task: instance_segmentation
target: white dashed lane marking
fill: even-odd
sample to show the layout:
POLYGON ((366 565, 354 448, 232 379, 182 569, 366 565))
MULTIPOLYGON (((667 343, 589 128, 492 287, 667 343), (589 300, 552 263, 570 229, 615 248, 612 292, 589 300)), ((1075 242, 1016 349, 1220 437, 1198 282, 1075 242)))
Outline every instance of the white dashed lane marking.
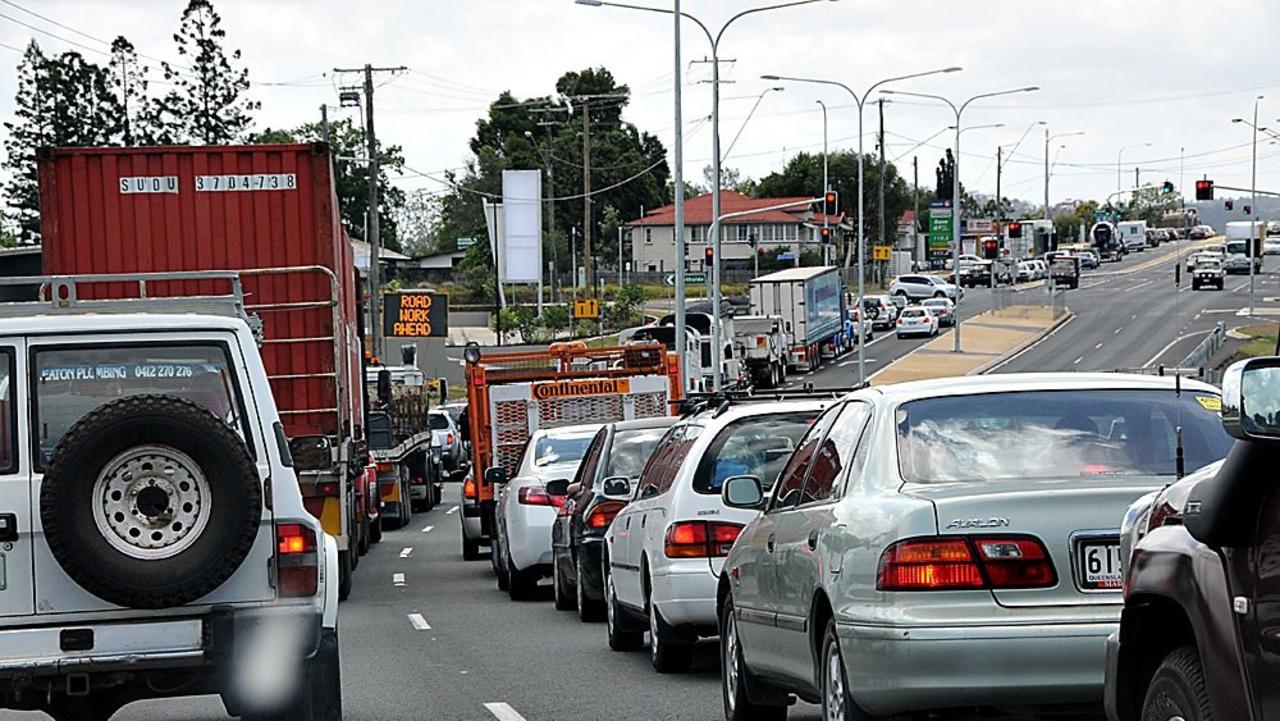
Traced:
POLYGON ((404 547, 400 553, 400 558, 407 558, 411 556, 413 551, 413 547, 404 547))
POLYGON ((448 516, 449 515, 454 514, 459 508, 458 506, 453 506, 446 512, 448 516))
POLYGON ((526 719, 509 705, 505 703, 497 702, 484 703, 484 706, 498 721, 526 721, 526 719))
POLYGON ((424 631, 431 630, 431 627, 423 616, 419 613, 412 613, 407 616, 414 629, 418 631, 424 631))
POLYGON ((421 532, 426 533, 431 532, 434 528, 435 527, 431 525, 427 525, 429 526, 424 527, 421 532))
POLYGON ((393 575, 393 584, 398 587, 404 587, 406 583, 405 573, 397 573, 393 575))

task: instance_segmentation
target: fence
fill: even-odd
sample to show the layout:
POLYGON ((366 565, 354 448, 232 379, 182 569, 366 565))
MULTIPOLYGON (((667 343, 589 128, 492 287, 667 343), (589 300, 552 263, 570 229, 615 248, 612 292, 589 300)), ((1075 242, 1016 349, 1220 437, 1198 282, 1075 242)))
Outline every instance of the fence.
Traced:
POLYGON ((1167 366, 1161 365, 1127 369, 1116 369, 1116 372, 1122 372, 1148 375, 1193 377, 1215 385, 1221 384, 1222 369, 1207 367, 1211 360, 1224 345, 1226 338, 1226 323, 1220 322, 1177 366, 1167 366))

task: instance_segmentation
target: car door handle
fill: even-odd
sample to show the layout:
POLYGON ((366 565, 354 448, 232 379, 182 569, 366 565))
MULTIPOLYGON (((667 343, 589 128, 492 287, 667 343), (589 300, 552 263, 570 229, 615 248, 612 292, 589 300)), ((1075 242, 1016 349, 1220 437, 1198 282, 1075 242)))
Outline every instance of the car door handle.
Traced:
POLYGON ((646 515, 641 517, 641 527, 644 528, 646 524, 647 518, 647 513, 646 515))
POLYGON ((773 553, 775 549, 776 543, 776 534, 770 534, 767 539, 766 544, 766 549, 768 553, 773 553))
POLYGON ((817 544, 819 536, 819 529, 813 529, 809 534, 807 540, 807 545, 810 550, 814 550, 817 544))

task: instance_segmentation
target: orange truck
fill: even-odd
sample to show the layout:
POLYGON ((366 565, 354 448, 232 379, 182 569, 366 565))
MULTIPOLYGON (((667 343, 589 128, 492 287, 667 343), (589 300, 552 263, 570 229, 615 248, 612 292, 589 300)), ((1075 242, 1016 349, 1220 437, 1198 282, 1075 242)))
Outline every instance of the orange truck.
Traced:
POLYGON ((464 557, 470 560, 480 559, 479 545, 487 544, 494 524, 495 470, 509 478, 514 475, 530 436, 539 429, 646 418, 671 414, 683 396, 678 359, 659 343, 633 343, 618 347, 589 348, 581 341, 553 344, 543 351, 488 352, 473 344, 464 349, 467 408, 466 428, 472 455, 471 472, 464 484, 461 512, 464 557))

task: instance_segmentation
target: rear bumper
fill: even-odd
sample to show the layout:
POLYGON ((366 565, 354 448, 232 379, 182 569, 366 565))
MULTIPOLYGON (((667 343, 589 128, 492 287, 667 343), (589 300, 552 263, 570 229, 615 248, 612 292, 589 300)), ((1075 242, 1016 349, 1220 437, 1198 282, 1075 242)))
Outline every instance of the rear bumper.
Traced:
POLYGON ((837 625, 852 695, 863 709, 874 715, 892 715, 924 710, 963 707, 1098 705, 1102 702, 1105 639, 1118 625, 1113 623, 1051 624, 1012 626, 917 627, 867 626, 842 622, 837 625))
POLYGON ((555 520, 557 511, 554 507, 517 505, 520 510, 507 516, 505 520, 505 547, 513 564, 517 570, 524 570, 543 565, 549 570, 553 559, 551 530, 555 520))
POLYGON ((662 569, 654 569, 652 577, 651 600, 657 607, 668 624, 677 628, 682 627, 705 631, 716 628, 717 622, 716 596, 718 581, 706 559, 692 559, 685 561, 675 562, 662 569))

